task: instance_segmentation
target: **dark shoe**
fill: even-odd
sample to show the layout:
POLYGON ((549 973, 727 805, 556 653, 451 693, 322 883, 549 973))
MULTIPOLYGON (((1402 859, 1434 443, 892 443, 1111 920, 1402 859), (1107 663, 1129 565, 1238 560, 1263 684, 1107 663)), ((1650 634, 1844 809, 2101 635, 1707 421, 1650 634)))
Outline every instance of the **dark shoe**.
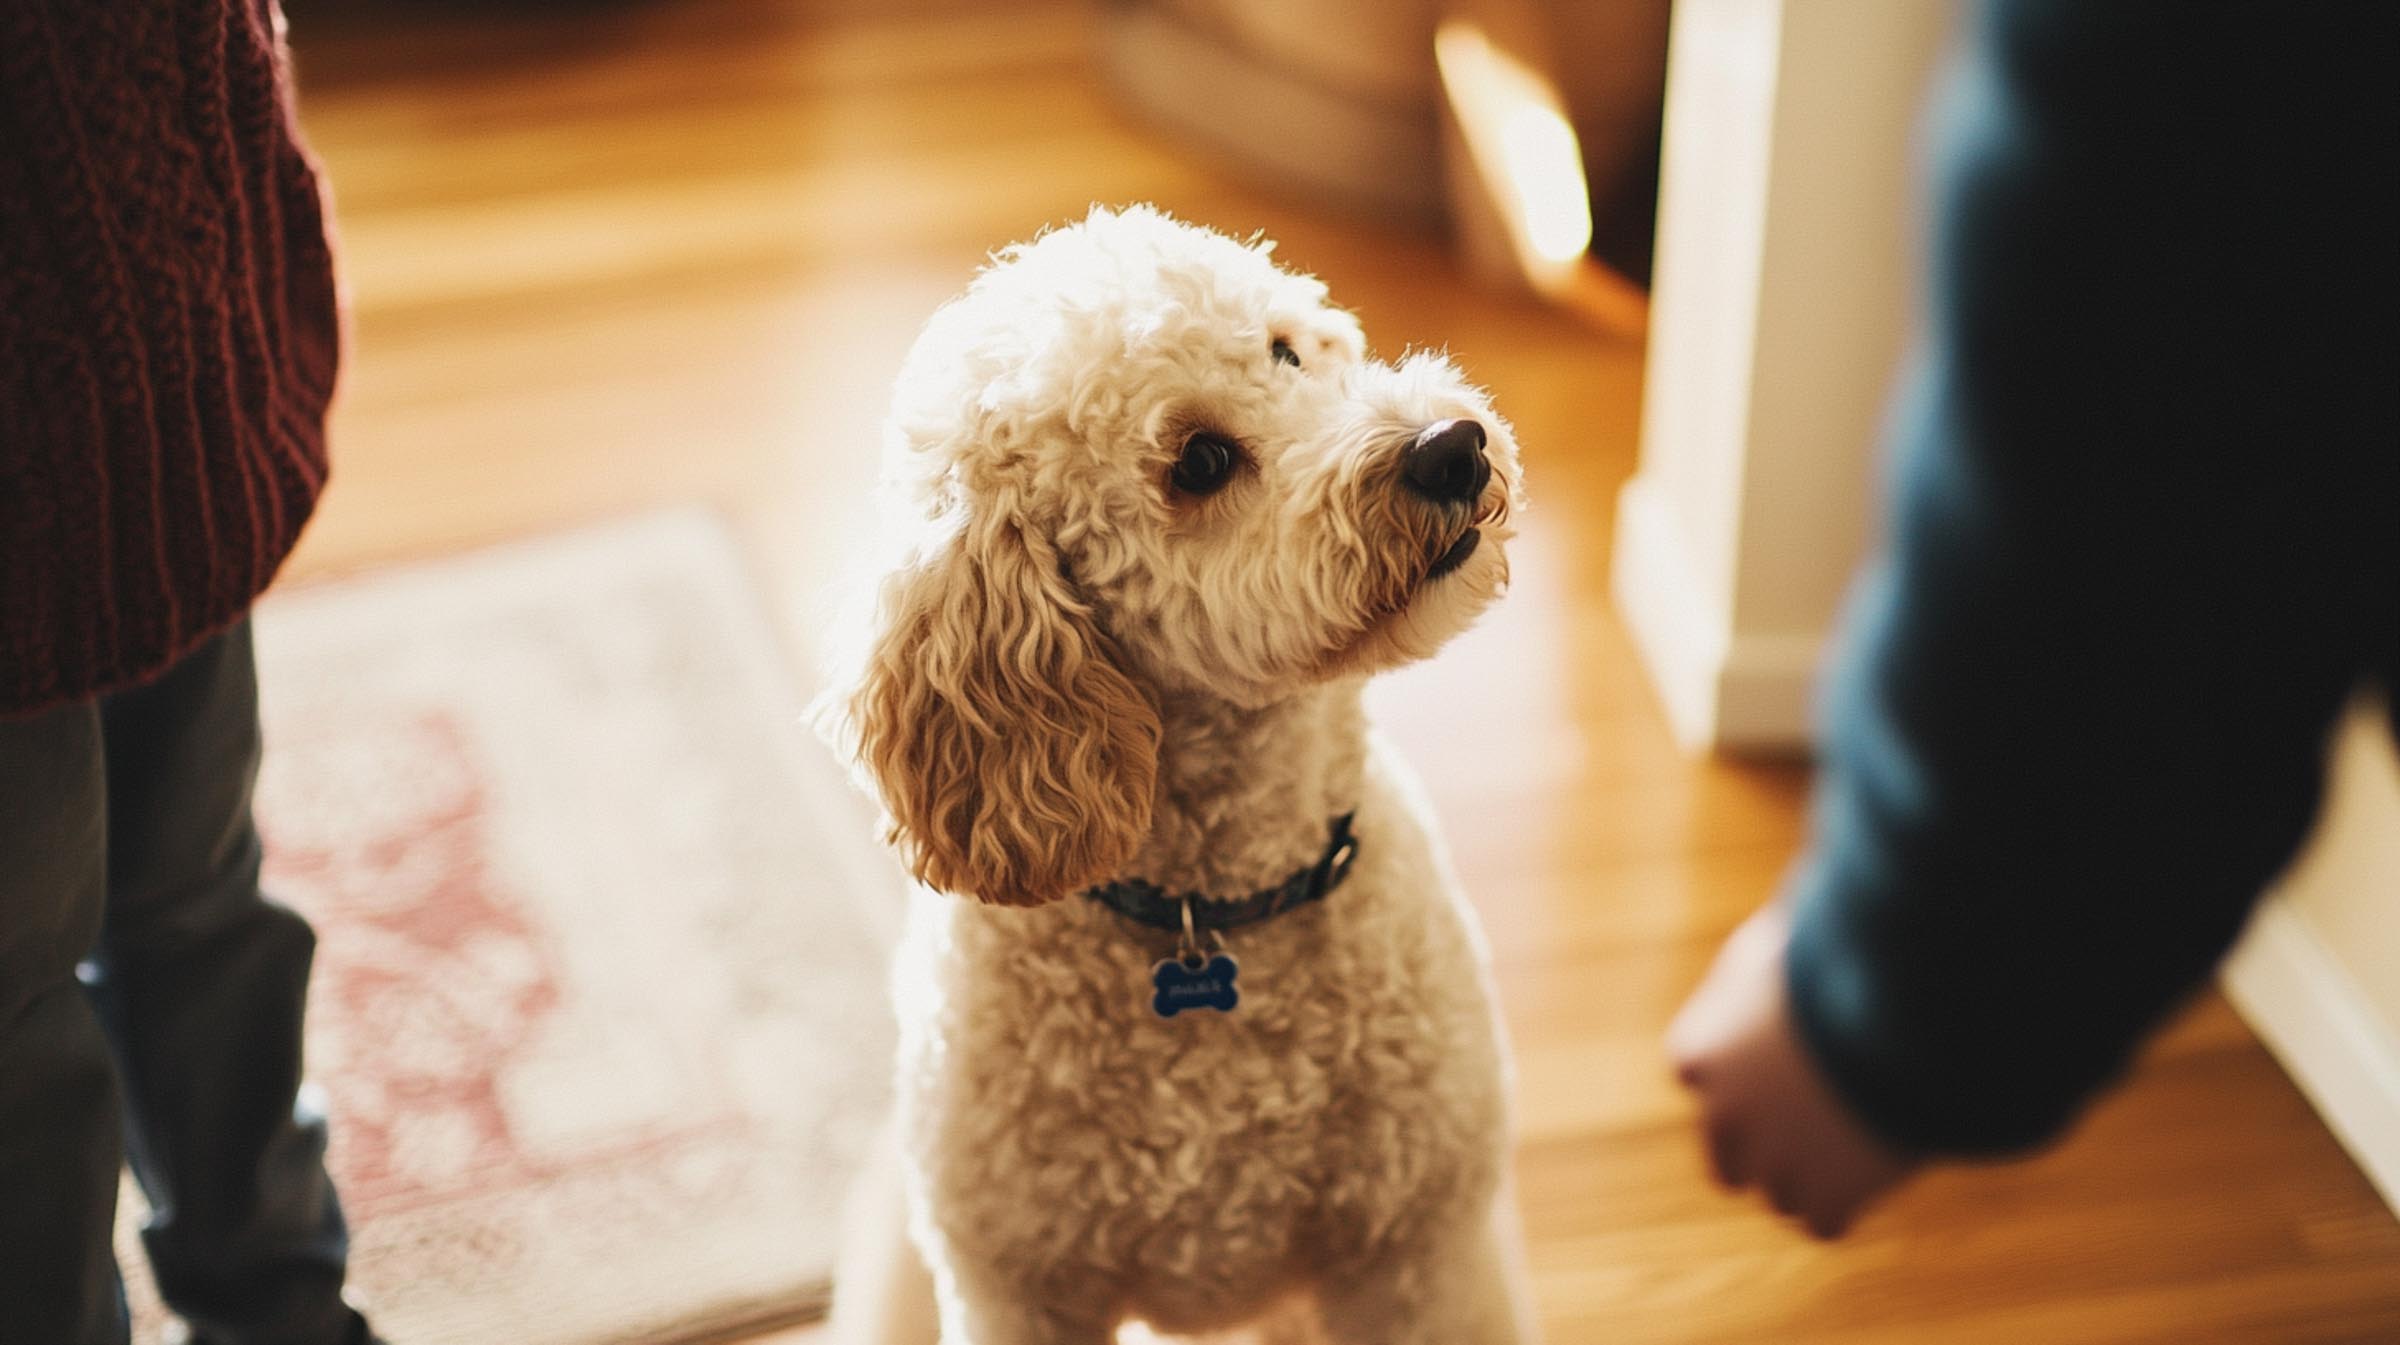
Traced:
MULTIPOLYGON (((349 1332, 338 1345, 389 1345, 388 1341, 373 1331, 363 1315, 353 1308, 349 1332)), ((220 1345, 216 1338, 203 1335, 195 1331, 186 1323, 178 1321, 170 1324, 164 1338, 163 1345, 220 1345)))

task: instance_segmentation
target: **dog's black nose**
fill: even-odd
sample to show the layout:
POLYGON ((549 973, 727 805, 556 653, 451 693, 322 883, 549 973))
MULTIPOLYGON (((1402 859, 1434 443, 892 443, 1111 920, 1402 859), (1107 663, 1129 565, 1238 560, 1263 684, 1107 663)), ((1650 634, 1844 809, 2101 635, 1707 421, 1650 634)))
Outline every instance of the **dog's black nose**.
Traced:
POLYGON ((1422 497, 1435 502, 1471 502, 1479 497, 1489 481, 1490 468, 1483 451, 1487 433, 1478 422, 1468 419, 1449 419, 1426 426, 1402 453, 1402 479, 1408 487, 1422 497))

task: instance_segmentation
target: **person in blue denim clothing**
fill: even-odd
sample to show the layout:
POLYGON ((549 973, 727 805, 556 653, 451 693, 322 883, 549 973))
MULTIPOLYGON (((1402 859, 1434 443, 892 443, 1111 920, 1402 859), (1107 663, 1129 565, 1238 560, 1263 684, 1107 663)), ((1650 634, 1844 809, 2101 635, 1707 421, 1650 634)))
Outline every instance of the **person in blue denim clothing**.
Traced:
POLYGON ((2315 819, 2333 726, 2363 687, 2400 696, 2400 96, 2400 6, 1990 0, 1967 11, 1961 54, 1934 115, 1937 152, 1925 339, 1893 417, 1889 545, 1855 592, 1823 705, 1823 765, 1808 852, 1775 902, 1735 935, 1669 1035, 1719 1174, 1828 1236, 1929 1159, 2017 1154, 2055 1138, 2171 1010, 2201 986, 2315 819))

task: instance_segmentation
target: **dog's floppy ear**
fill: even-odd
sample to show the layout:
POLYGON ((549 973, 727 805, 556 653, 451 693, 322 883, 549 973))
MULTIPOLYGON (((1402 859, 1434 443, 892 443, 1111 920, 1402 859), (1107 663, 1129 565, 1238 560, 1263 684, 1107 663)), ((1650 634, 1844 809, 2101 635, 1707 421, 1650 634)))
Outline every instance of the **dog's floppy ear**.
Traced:
POLYGON ((1037 905, 1112 877, 1148 829, 1160 733, 1157 707, 1127 673, 1049 541, 1029 534, 1014 519, 969 517, 887 583, 873 647, 849 709, 861 761, 873 777, 892 820, 893 841, 917 877, 933 888, 1007 905, 1037 905))

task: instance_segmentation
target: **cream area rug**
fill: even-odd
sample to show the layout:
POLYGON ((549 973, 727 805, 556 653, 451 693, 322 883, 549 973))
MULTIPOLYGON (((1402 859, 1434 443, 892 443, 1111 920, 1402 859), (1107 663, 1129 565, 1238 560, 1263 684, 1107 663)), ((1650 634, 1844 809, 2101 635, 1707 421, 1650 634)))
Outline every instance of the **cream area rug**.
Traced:
MULTIPOLYGON (((319 932, 306 1063, 332 1114, 331 1164, 353 1229, 352 1283, 384 1334, 405 1345, 662 1345, 803 1318, 823 1305, 845 1184, 885 1105, 891 1031, 883 968, 902 889, 863 804, 801 722, 801 691, 727 534, 707 515, 678 513, 274 596, 255 617, 266 753, 257 795, 268 891, 308 915, 319 932)), ((123 1251, 146 1342, 163 1320, 132 1245, 123 1251)))

